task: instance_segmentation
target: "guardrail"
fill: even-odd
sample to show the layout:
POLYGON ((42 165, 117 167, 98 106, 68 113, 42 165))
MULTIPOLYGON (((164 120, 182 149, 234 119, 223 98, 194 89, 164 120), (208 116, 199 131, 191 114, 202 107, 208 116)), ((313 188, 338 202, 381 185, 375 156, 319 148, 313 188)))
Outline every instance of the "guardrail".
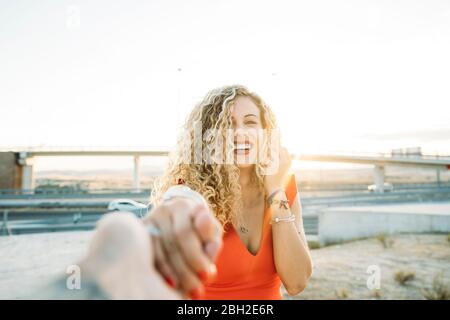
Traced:
MULTIPOLYGON (((97 222, 104 214, 108 213, 106 206, 102 203, 68 204, 53 203, 48 205, 38 204, 27 204, 4 207, 0 211, 2 216, 0 228, 0 234, 7 235, 28 233, 61 231, 88 230, 94 229, 97 222)), ((148 211, 139 208, 127 211, 134 213, 139 217, 143 217, 148 211)))
MULTIPOLYGON (((132 188, 108 189, 89 189, 76 191, 70 190, 66 190, 58 188, 52 189, 0 189, 0 199, 10 196, 59 196, 79 196, 116 195, 118 194, 138 196, 150 196, 151 192, 151 189, 141 189, 139 192, 132 188)), ((298 183, 299 188, 308 191, 356 191, 367 190, 367 184, 343 184, 335 185, 323 183, 316 183, 304 182, 300 180, 298 183)), ((435 188, 450 187, 450 181, 440 181, 442 182, 422 183, 394 183, 395 190, 408 189, 408 190, 422 188, 435 188)))
POLYGON ((6 235, 18 234, 34 232, 43 232, 69 230, 86 230, 94 228, 97 221, 106 210, 101 211, 97 210, 91 210, 84 208, 76 209, 54 210, 33 208, 32 211, 25 208, 20 209, 16 208, 12 209, 5 209, 1 211, 2 215, 2 222, 0 228, 1 234, 6 235))
POLYGON ((318 205, 327 205, 327 206, 343 204, 357 204, 366 203, 389 202, 389 203, 394 202, 424 201, 429 200, 433 201, 436 200, 446 200, 450 199, 450 187, 445 188, 439 188, 431 190, 422 190, 419 192, 411 192, 410 190, 382 193, 357 193, 348 195, 319 197, 321 196, 309 197, 302 197, 302 204, 307 206, 318 205))
MULTIPOLYGON (((108 211, 104 210, 88 210, 84 208, 79 210, 75 209, 67 209, 63 211, 43 209, 39 210, 35 209, 31 212, 25 209, 8 209, 0 210, 1 215, 0 228, 0 235, 12 235, 33 233, 69 231, 92 230, 95 228, 97 221, 108 211)), ((304 230, 307 235, 318 235, 318 217, 314 216, 308 216, 303 219, 304 230)), ((139 213, 134 212, 138 217, 139 213)))
MULTIPOLYGON (((0 201, 0 213, 2 218, 0 228, 0 232, 4 234, 74 230, 89 230, 94 228, 96 222, 107 210, 109 199, 98 201, 94 200, 88 201, 64 199, 58 200, 35 199, 31 201, 0 201)), ((313 196, 305 197, 301 196, 302 206, 304 210, 304 221, 306 234, 317 234, 318 219, 314 214, 315 210, 325 207, 387 203, 396 203, 434 201, 450 200, 450 187, 441 188, 421 189, 415 193, 410 190, 397 191, 390 193, 355 193, 336 196, 313 196)), ((141 217, 142 213, 138 208, 134 213, 141 217)))

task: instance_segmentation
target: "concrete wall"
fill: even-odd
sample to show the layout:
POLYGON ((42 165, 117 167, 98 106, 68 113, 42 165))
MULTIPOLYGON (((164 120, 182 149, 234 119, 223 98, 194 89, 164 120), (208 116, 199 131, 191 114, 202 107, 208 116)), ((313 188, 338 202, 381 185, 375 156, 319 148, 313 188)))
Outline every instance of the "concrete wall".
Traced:
POLYGON ((450 212, 443 214, 385 212, 363 211, 325 209, 325 210, 319 213, 319 228, 318 226, 319 241, 321 245, 370 237, 373 237, 381 233, 391 234, 398 233, 450 233, 450 212))
POLYGON ((21 188, 22 168, 18 165, 17 165, 15 153, 11 152, 0 152, 0 189, 14 189, 21 188))

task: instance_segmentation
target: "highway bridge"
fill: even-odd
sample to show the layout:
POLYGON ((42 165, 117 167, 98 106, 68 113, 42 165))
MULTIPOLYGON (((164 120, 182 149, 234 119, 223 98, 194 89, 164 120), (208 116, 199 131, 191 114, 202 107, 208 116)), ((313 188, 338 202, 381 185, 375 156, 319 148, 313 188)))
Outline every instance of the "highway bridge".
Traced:
MULTIPOLYGON (((15 155, 17 164, 21 167, 20 173, 21 189, 32 191, 34 187, 33 174, 33 159, 37 157, 80 156, 127 156, 134 158, 133 183, 134 190, 138 192, 141 190, 140 181, 140 157, 154 157, 167 156, 171 150, 165 148, 147 147, 47 147, 23 148, 13 147, 0 149, 0 153, 11 153, 15 155)), ((434 169, 438 172, 450 169, 450 156, 432 155, 404 155, 380 153, 330 153, 326 154, 292 154, 293 159, 299 161, 309 161, 362 164, 373 165, 374 169, 374 183, 379 191, 383 193, 385 178, 385 167, 390 165, 395 166, 402 166, 426 168, 434 169)))

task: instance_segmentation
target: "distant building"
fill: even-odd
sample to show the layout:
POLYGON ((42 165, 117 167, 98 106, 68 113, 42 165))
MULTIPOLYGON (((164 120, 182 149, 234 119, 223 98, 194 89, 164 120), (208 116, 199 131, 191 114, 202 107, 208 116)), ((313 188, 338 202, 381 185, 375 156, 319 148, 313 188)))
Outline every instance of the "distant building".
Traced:
POLYGON ((0 152, 0 189, 18 189, 22 188, 22 166, 19 165, 17 161, 17 157, 16 153, 12 152, 0 152))
POLYGON ((408 157, 413 156, 418 156, 418 157, 422 156, 422 154, 421 147, 410 147, 408 148, 402 148, 392 149, 391 152, 391 156, 394 157, 400 157, 404 156, 408 157))
POLYGON ((405 151, 405 155, 410 156, 422 156, 422 154, 421 147, 415 147, 411 148, 406 148, 405 151))
POLYGON ((395 157, 402 156, 403 156, 403 149, 392 149, 391 152, 391 156, 395 157))

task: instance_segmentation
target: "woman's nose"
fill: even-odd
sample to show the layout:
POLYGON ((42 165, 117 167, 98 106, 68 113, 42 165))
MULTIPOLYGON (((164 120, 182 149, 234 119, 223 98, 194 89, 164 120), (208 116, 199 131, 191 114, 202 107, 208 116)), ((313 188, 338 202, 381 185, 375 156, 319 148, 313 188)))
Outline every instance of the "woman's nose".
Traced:
POLYGON ((248 130, 247 130, 243 128, 235 128, 234 131, 234 137, 235 141, 244 141, 249 138, 248 130))

